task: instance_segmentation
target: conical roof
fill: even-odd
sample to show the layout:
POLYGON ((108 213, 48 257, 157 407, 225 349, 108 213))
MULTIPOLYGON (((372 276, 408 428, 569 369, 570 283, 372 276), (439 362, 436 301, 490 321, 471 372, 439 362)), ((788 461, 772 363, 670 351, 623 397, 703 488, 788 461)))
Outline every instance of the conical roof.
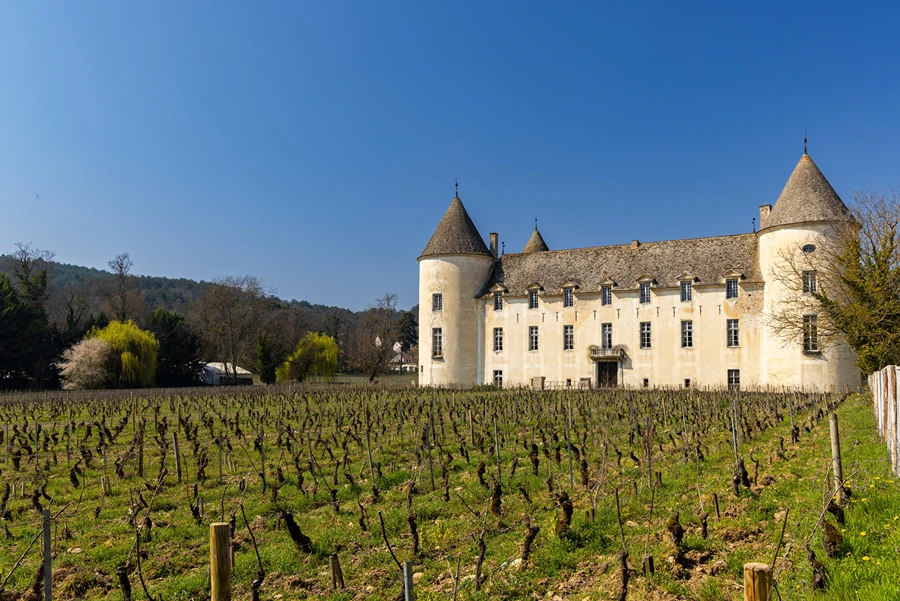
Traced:
POLYGON ((523 250, 523 254, 529 254, 537 252, 549 251, 549 248, 545 242, 537 228, 536 227, 529 240, 523 250))
POLYGON ((452 202, 422 253, 420 257, 446 255, 481 255, 492 257, 488 248, 468 214, 458 196, 452 200, 452 202))
POLYGON ((850 215, 849 211, 812 159, 808 154, 804 154, 799 161, 764 224, 765 228, 812 221, 831 221, 848 219, 850 215))

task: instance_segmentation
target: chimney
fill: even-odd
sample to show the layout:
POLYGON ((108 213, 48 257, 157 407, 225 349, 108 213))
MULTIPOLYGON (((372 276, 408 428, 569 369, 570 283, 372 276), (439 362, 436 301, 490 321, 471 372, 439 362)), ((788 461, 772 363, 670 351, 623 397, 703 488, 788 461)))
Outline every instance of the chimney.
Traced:
POLYGON ((636 240, 632 240, 631 245, 630 244, 631 249, 638 249, 640 245, 640 243, 639 241, 635 239, 636 240))
POLYGON ((770 213, 772 209, 772 204, 766 204, 759 207, 760 216, 759 229, 762 229, 766 227, 766 222, 770 213))
POLYGON ((490 251, 494 259, 498 259, 498 233, 490 233, 490 251))

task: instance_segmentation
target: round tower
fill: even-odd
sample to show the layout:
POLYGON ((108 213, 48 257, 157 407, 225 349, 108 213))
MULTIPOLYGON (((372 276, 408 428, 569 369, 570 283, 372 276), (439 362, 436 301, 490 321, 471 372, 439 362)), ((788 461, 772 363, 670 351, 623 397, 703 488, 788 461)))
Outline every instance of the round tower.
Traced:
POLYGON ((489 251, 457 194, 419 258, 419 384, 423 386, 469 386, 479 383, 479 367, 483 350, 479 345, 482 320, 475 296, 480 290, 496 257, 496 245, 492 234, 492 247, 489 251))
POLYGON ((826 259, 835 226, 850 219, 850 212, 809 155, 804 152, 774 206, 764 205, 760 207, 760 230, 758 234, 759 264, 765 283, 764 313, 770 321, 763 336, 762 355, 762 383, 767 385, 823 389, 857 387, 860 382, 859 370, 855 366, 855 355, 846 344, 820 345, 818 339, 818 309, 814 300, 804 301, 802 295, 809 295, 818 285, 818 268, 826 259), (790 318, 794 326, 779 334, 775 325, 790 318))

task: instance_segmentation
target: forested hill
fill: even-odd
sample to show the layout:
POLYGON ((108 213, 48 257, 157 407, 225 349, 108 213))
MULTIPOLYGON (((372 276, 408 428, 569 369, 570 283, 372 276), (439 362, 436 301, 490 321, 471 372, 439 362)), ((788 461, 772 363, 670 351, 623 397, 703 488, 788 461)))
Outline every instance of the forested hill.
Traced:
MULTIPOLYGON (((201 298, 209 286, 209 282, 180 278, 135 275, 130 277, 131 283, 151 309, 161 308, 185 314, 190 303, 201 298)), ((113 276, 111 272, 99 269, 50 261, 48 265, 50 290, 54 292, 89 290, 94 289, 96 284, 113 276)), ((344 316, 354 313, 348 309, 294 300, 282 300, 281 302, 294 308, 304 309, 307 313, 325 315, 338 314, 344 316)), ((0 273, 7 273, 12 277, 13 266, 9 256, 0 254, 0 273)), ((96 306, 91 309, 102 310, 99 299, 95 299, 96 306)))

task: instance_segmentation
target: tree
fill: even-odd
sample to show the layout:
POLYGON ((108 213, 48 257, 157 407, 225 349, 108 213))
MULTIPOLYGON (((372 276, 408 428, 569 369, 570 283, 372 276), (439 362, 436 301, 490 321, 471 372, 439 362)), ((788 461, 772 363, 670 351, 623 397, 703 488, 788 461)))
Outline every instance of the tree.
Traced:
POLYGON ((854 192, 852 207, 853 220, 830 225, 826 235, 817 238, 815 252, 802 252, 801 245, 781 251, 773 271, 776 281, 792 292, 774 307, 768 321, 775 333, 785 340, 808 341, 811 323, 804 316, 816 315, 815 328, 818 344, 824 347, 843 340, 857 352, 857 366, 867 374, 900 361, 900 248, 897 237, 900 230, 900 197, 892 189, 887 195, 870 191, 854 192))
POLYGON ((158 308, 151 315, 147 322, 147 329, 153 333, 159 344, 157 367, 157 381, 159 386, 190 386, 197 383, 201 365, 202 337, 188 323, 184 316, 158 308))
POLYGON ((418 340, 418 325, 417 312, 410 310, 400 314, 397 323, 398 338, 401 344, 401 352, 407 352, 412 347, 416 345, 418 340))
POLYGON ((277 379, 276 371, 277 367, 277 363, 274 357, 274 352, 268 340, 267 336, 263 335, 258 337, 257 348, 257 365, 262 383, 267 384, 275 383, 277 379))
POLYGON ((338 348, 335 340, 326 334, 309 332, 300 341, 295 350, 277 370, 277 376, 279 381, 295 380, 301 382, 309 376, 332 377, 337 368, 338 358, 338 348))
POLYGON ((350 364, 352 368, 368 376, 369 382, 374 381, 375 377, 385 369, 393 353, 393 343, 396 339, 397 333, 397 295, 389 293, 376 300, 375 304, 367 309, 358 317, 349 353, 350 364))
POLYGON ((11 386, 18 387, 28 382, 28 375, 40 352, 40 347, 46 324, 45 317, 37 307, 25 299, 13 286, 8 276, 0 273, 0 379, 5 387, 11 386))
POLYGON ((47 264, 54 258, 55 252, 42 250, 20 242, 15 245, 17 250, 7 259, 11 263, 12 271, 16 278, 22 299, 33 308, 34 319, 31 330, 30 345, 26 352, 29 358, 28 373, 33 388, 43 388, 46 382, 57 381, 55 363, 62 349, 60 333, 50 325, 46 304, 50 296, 47 264))
POLYGON ((267 293, 261 281, 256 277, 247 275, 238 277, 227 277, 214 281, 200 302, 200 318, 209 337, 211 350, 225 358, 226 370, 230 361, 232 380, 236 385, 236 374, 233 366, 237 366, 239 356, 245 349, 248 342, 252 343, 259 327, 267 293))
POLYGON ((108 344, 113 354, 111 369, 110 385, 121 388, 138 387, 146 388, 154 386, 157 367, 157 356, 159 345, 154 335, 150 332, 142 330, 132 321, 114 321, 102 329, 93 328, 87 338, 98 338, 108 344))
POLYGON ((107 264, 113 273, 113 277, 107 282, 100 286, 101 293, 106 299, 111 312, 115 319, 122 321, 127 319, 131 302, 131 279, 130 272, 134 263, 128 252, 119 254, 107 264))
POLYGON ((111 384, 110 380, 113 374, 114 352, 111 346, 103 339, 94 337, 82 340, 66 350, 63 354, 60 366, 60 372, 64 382, 64 389, 101 389, 111 384))

